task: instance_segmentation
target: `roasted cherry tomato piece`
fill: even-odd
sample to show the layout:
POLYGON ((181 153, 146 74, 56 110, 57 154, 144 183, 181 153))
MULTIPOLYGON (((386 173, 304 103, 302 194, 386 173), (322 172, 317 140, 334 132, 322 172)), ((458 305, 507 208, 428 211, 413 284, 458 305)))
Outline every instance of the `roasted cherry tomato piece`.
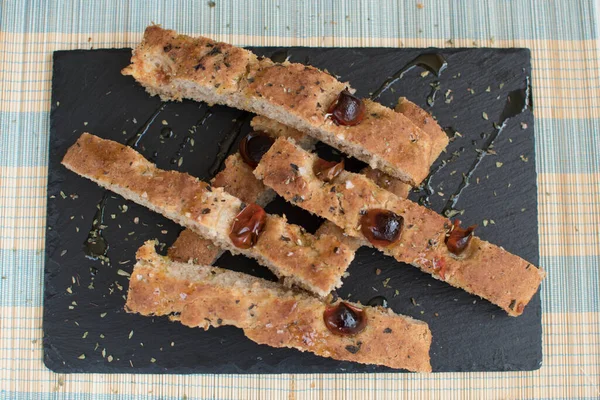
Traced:
POLYGON ((366 111, 366 108, 363 100, 356 97, 347 90, 343 90, 335 101, 331 105, 328 110, 328 112, 331 116, 334 122, 339 125, 352 126, 359 124, 364 119, 366 111))
POLYGON ((339 335, 354 335, 361 332, 366 327, 367 319, 365 310, 344 302, 341 302, 335 305, 327 307, 324 312, 324 321, 328 329, 333 333, 339 335))
POLYGON ((246 249, 250 248, 255 245, 266 223, 266 213, 263 208, 255 204, 250 204, 241 211, 235 218, 230 230, 229 237, 235 246, 239 248, 246 249))
POLYGON ((473 232, 476 227, 476 225, 469 226, 468 228, 464 229, 460 227, 460 220, 455 220, 452 227, 450 231, 446 236, 445 241, 447 247, 449 251, 455 255, 459 256, 465 251, 469 244, 473 236, 473 232))
POLYGON ((361 231, 366 238, 375 246, 386 247, 398 241, 402 232, 404 220, 403 217, 398 215, 391 211, 382 209, 370 209, 361 218, 361 231))

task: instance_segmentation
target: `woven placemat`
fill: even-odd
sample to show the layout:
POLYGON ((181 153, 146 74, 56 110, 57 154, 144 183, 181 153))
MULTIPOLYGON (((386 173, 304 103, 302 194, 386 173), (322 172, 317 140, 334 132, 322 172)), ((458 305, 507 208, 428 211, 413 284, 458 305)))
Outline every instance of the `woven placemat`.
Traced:
POLYGON ((8 1, 0 3, 0 398, 72 399, 121 397, 129 399, 240 398, 395 398, 596 398, 600 396, 600 312, 598 284, 600 280, 600 105, 600 49, 597 1, 466 0, 462 1, 339 1, 321 2, 217 1, 203 2, 179 1, 8 1), (491 47, 526 47, 532 49, 536 129, 541 264, 549 275, 542 288, 544 343, 544 364, 539 371, 524 373, 317 375, 203 375, 181 376, 137 375, 60 375, 49 372, 42 363, 42 283, 52 51, 61 49, 130 47, 140 40, 144 27, 152 21, 187 34, 202 34, 239 45, 296 46, 491 47))

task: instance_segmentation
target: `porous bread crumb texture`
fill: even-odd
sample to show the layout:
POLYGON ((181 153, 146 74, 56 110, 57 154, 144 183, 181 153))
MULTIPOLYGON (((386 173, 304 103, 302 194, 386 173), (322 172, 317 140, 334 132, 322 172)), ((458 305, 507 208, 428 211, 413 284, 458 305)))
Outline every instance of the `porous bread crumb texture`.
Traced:
POLYGON ((361 215, 369 209, 387 209, 403 217, 404 225, 399 242, 379 249, 402 262, 413 265, 441 280, 484 298, 505 310, 509 315, 516 316, 522 314, 524 308, 538 289, 546 273, 525 260, 477 237, 473 237, 469 246, 463 255, 458 257, 449 252, 445 244, 445 238, 451 227, 450 220, 427 208, 382 189, 364 175, 344 171, 331 182, 323 182, 314 175, 312 167, 318 156, 299 148, 293 141, 280 138, 263 157, 254 172, 255 176, 287 200, 318 216, 325 218, 340 227, 346 235, 358 238, 368 244, 361 231, 361 215))
POLYGON ((151 95, 158 95, 164 100, 179 100, 187 98, 212 104, 218 103, 257 113, 299 130, 367 163, 371 166, 415 186, 427 176, 433 154, 433 149, 448 143, 447 137, 438 137, 434 139, 405 116, 370 100, 365 100, 366 118, 357 126, 337 126, 327 115, 328 107, 348 85, 339 81, 329 74, 310 66, 290 63, 275 63, 266 58, 259 59, 249 51, 202 37, 193 38, 153 25, 146 29, 143 40, 134 51, 130 65, 123 70, 123 74, 133 76, 151 95))
POLYGON ((126 307, 126 311, 149 316, 167 316, 189 327, 209 328, 230 325, 243 329, 246 336, 254 342, 280 348, 294 348, 298 350, 311 352, 319 356, 367 364, 374 364, 420 372, 431 372, 429 352, 432 336, 427 324, 409 317, 395 314, 391 310, 380 307, 365 307, 355 303, 349 303, 365 310, 367 321, 365 329, 355 335, 335 335, 328 330, 324 323, 323 314, 328 304, 305 293, 293 291, 278 284, 248 275, 219 268, 174 262, 157 254, 154 247, 155 242, 147 242, 137 253, 137 262, 131 275, 126 307))
POLYGON ((316 238, 297 225, 288 224, 284 218, 267 214, 267 221, 255 245, 249 249, 241 249, 234 246, 229 237, 230 228, 234 219, 243 207, 242 201, 219 188, 215 188, 185 173, 160 170, 133 149, 115 142, 84 133, 68 151, 62 162, 69 169, 128 199, 145 206, 190 229, 222 248, 235 254, 240 253, 255 259, 261 264, 269 268, 288 285, 296 285, 324 297, 341 285, 341 278, 354 257, 354 253, 333 236, 326 235, 316 238))

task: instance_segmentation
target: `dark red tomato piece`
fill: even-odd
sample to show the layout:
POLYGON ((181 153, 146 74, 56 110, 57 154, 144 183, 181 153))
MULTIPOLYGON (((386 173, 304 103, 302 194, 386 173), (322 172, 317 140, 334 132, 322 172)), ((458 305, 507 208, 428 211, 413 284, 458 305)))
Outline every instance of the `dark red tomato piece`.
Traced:
POLYGON ((255 245, 266 223, 266 213, 263 208, 256 204, 250 204, 241 211, 235 218, 230 230, 229 237, 235 246, 242 249, 248 249, 255 245))
POLYGON ((352 126, 359 124, 364 119, 366 111, 366 108, 363 100, 358 98, 351 94, 348 90, 345 90, 340 93, 338 97, 331 105, 328 110, 328 112, 331 116, 334 122, 339 125, 352 126))
POLYGON ((456 255, 461 255, 465 251, 469 244, 473 235, 473 232, 476 227, 476 225, 469 226, 468 228, 464 229, 460 227, 460 220, 455 220, 452 227, 450 231, 446 236, 445 241, 447 247, 450 252, 456 255))
POLYGON ((329 306, 324 310, 324 321, 329 331, 337 335, 354 335, 362 331, 366 327, 367 319, 365 310, 344 302, 340 302, 337 305, 329 306))
POLYGON ((391 211, 382 209, 370 209, 361 218, 361 231, 366 238, 375 246, 384 247, 391 245, 399 240, 402 230, 404 221, 403 217, 398 215, 391 211))

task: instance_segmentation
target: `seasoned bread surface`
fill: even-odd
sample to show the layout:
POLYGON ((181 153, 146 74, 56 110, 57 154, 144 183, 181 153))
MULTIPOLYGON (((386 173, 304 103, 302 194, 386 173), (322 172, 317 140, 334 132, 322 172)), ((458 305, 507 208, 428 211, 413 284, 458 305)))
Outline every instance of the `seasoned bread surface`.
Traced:
MULTIPOLYGON (((202 37, 192 38, 154 25, 148 27, 139 46, 134 50, 130 65, 123 70, 124 75, 131 75, 153 95, 158 95, 164 100, 179 100, 186 98, 213 103, 223 104, 262 115, 299 130, 366 162, 373 167, 413 185, 420 183, 428 174, 434 146, 432 138, 402 114, 369 100, 365 100, 366 118, 357 126, 337 126, 328 116, 328 108, 347 85, 327 73, 310 66, 288 63, 275 63, 268 59, 259 59, 249 51, 202 37)), ((436 138, 444 147, 447 143, 447 138, 436 138)))
MULTIPOLYGON (((211 181, 212 187, 221 187, 228 193, 247 203, 256 203, 264 207, 271 202, 275 195, 274 191, 265 187, 263 183, 254 177, 252 168, 244 162, 239 153, 234 153, 225 160, 225 166, 211 181)), ((192 231, 184 229, 176 241, 169 249, 169 256, 173 259, 179 261, 191 261, 197 264, 212 265, 221 254, 221 250, 209 240, 203 238, 192 231)), ((282 136, 290 137, 300 140, 299 144, 308 149, 313 147, 315 141, 312 137, 304 135, 298 131, 263 117, 256 117, 252 119, 251 124, 254 129, 262 131, 275 138, 282 136)))
POLYGON ((262 206, 266 205, 275 197, 275 193, 270 189, 264 186, 262 182, 254 177, 252 168, 244 162, 239 153, 236 153, 229 156, 225 161, 225 167, 211 181, 212 186, 221 188, 228 193, 247 203, 256 203, 262 206))
POLYGON ((365 329, 354 336, 333 335, 324 324, 323 314, 328 304, 307 294, 292 291, 278 284, 248 275, 214 267, 177 263, 156 254, 153 242, 147 242, 137 253, 138 261, 131 275, 126 307, 126 311, 149 316, 167 316, 189 327, 209 328, 230 325, 243 329, 246 336, 254 342, 280 348, 293 348, 303 351, 308 351, 320 356, 368 364, 375 364, 421 372, 430 372, 429 350, 431 343, 431 333, 426 323, 408 317, 395 314, 390 310, 378 307, 364 307, 358 304, 350 303, 365 310, 367 321, 365 329))
POLYGON ((400 97, 394 110, 403 114, 421 129, 427 133, 432 140, 431 157, 430 162, 433 163, 438 158, 440 154, 446 147, 449 140, 445 132, 433 117, 433 116, 423 109, 404 97, 400 97))
MULTIPOLYGON (((256 203, 263 206, 269 203, 275 195, 273 191, 265 187, 263 183, 255 178, 251 168, 243 161, 238 153, 228 156, 225 162, 225 168, 216 175, 211 181, 212 187, 221 187, 228 193, 238 198, 246 203, 256 203)), ((206 265, 212 265, 224 251, 210 240, 203 238, 194 232, 188 229, 184 229, 168 251, 169 257, 174 260, 184 262, 191 261, 197 264, 206 265)))
POLYGON ((360 172, 370 179, 376 184, 380 187, 394 194, 399 197, 406 198, 411 190, 411 186, 389 175, 384 173, 379 170, 372 169, 371 167, 366 167, 360 172))
POLYGON ((220 247, 216 245, 210 239, 205 239, 190 229, 183 229, 173 244, 168 248, 168 255, 172 260, 180 262, 190 262, 201 265, 211 265, 225 252, 220 247))
POLYGON ((317 156, 300 148, 290 140, 280 138, 263 157, 254 174, 288 201, 332 222, 342 228, 345 234, 359 238, 367 243, 361 232, 360 220, 363 212, 370 209, 384 209, 392 211, 404 218, 404 227, 399 241, 381 250, 400 261, 414 265, 437 278, 484 298, 504 309, 509 315, 519 316, 539 287, 546 273, 521 258, 474 236, 465 255, 458 257, 449 252, 445 244, 445 237, 451 226, 449 220, 433 211, 378 187, 374 182, 362 175, 344 171, 329 183, 322 181, 315 176, 312 168, 317 156))
POLYGON ((215 188, 185 173, 160 170, 133 149, 115 142, 84 133, 68 151, 62 162, 69 169, 124 197, 147 207, 211 240, 217 245, 235 254, 240 253, 252 258, 270 269, 288 285, 296 285, 324 297, 341 285, 341 278, 354 256, 353 252, 334 237, 326 235, 316 238, 299 226, 288 224, 283 217, 268 215, 265 226, 254 246, 249 249, 236 248, 229 238, 230 227, 234 219, 244 206, 241 200, 228 194, 221 188, 215 188))

